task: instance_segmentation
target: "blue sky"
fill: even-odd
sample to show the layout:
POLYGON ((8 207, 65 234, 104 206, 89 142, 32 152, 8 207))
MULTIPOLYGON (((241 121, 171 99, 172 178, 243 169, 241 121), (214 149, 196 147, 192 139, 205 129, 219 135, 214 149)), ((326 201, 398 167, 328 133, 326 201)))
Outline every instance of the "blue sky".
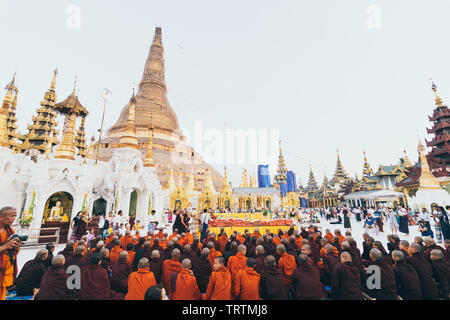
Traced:
MULTIPOLYGON (((58 101, 63 99, 72 92, 74 77, 78 76, 78 96, 91 112, 87 120, 87 130, 89 138, 100 124, 102 107, 101 93, 104 87, 112 91, 112 97, 105 120, 105 128, 112 126, 130 96, 134 82, 139 83, 155 27, 162 26, 169 101, 177 114, 181 128, 190 129, 196 120, 202 120, 205 129, 247 128, 280 129, 286 163, 306 183, 311 162, 317 181, 321 181, 325 170, 330 178, 335 169, 337 148, 347 173, 361 175, 364 149, 373 168, 396 163, 406 149, 412 162, 417 160, 417 131, 423 137, 435 103, 429 78, 433 77, 445 104, 450 98, 449 45, 448 40, 450 1, 317 0, 313 1, 214 0, 192 1, 80 1, 22 1, 2 0, 0 4, 0 26, 3 31, 0 59, 0 85, 6 85, 15 71, 20 92, 17 114, 20 128, 24 131, 49 85, 55 66, 59 69, 57 87, 58 101), (71 30, 67 27, 68 9, 73 4, 80 8, 80 28, 71 30), (375 5, 380 11, 380 30, 367 28, 368 8, 375 5)), ((242 166, 233 166, 228 171, 234 185, 239 184, 242 166)), ((256 166, 247 166, 247 170, 254 171, 256 166)), ((215 166, 222 172, 223 164, 215 166)))

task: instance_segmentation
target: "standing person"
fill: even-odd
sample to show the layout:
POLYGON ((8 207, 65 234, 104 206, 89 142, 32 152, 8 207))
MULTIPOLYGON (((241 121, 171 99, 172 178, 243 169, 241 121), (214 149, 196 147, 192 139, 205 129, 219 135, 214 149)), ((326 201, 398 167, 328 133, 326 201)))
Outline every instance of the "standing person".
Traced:
POLYGON ((426 228, 430 231, 431 231, 430 220, 430 215, 426 208, 424 207, 423 207, 420 212, 418 218, 419 224, 422 220, 426 226, 426 228))
POLYGON ((90 221, 87 212, 83 212, 81 216, 79 221, 78 226, 76 233, 76 236, 77 240, 80 240, 82 236, 86 235, 86 232, 87 226, 90 221))
POLYGON ((380 232, 384 232, 383 225, 384 227, 383 220, 383 215, 381 209, 377 208, 375 212, 374 211, 375 220, 376 218, 376 223, 380 232))
POLYGON ((82 214, 82 213, 80 210, 71 222, 70 229, 72 229, 72 232, 70 240, 75 241, 79 240, 78 239, 77 236, 77 232, 79 224, 82 214))
POLYGON ((200 242, 202 243, 203 241, 207 236, 208 223, 214 219, 208 214, 207 209, 205 209, 204 208, 203 213, 200 217, 201 229, 201 235, 200 242))
POLYGON ((444 241, 450 239, 450 229, 449 216, 447 212, 444 207, 440 206, 439 208, 438 206, 438 212, 437 217, 439 220, 439 226, 440 226, 443 238, 444 241))
POLYGON ((7 288, 12 286, 15 280, 17 273, 17 255, 20 249, 21 242, 18 238, 13 236, 15 232, 11 227, 15 220, 17 215, 16 210, 12 207, 4 207, 0 209, 0 301, 6 299, 7 288))
POLYGON ((409 228, 408 223, 409 223, 408 219, 408 215, 406 209, 405 209, 400 206, 399 206, 398 210, 399 220, 399 231, 406 234, 407 237, 409 234, 409 228))
POLYGON ((103 232, 105 229, 105 224, 106 220, 104 215, 102 214, 101 213, 98 223, 98 231, 97 235, 103 236, 103 232))
POLYGON ((119 229, 120 223, 121 225, 121 220, 122 210, 120 210, 118 214, 113 217, 112 221, 113 229, 114 231, 119 229))
POLYGON ((360 222, 361 220, 361 210, 359 208, 355 208, 354 212, 356 216, 356 221, 360 222))
POLYGON ((155 219, 156 212, 157 211, 153 210, 151 212, 150 220, 148 226, 148 231, 152 231, 153 232, 155 231, 155 227, 158 223, 155 219))
POLYGON ((387 220, 391 228, 392 234, 397 234, 398 230, 398 220, 397 215, 393 210, 392 208, 389 208, 386 217, 387 215, 387 220))
POLYGON ((181 232, 179 233, 185 233, 189 228, 190 214, 185 210, 181 217, 181 222, 183 227, 181 232))
POLYGON ((179 209, 175 209, 174 212, 175 216, 175 220, 172 227, 174 233, 176 229, 177 230, 178 230, 181 235, 183 228, 183 227, 181 219, 182 219, 182 214, 180 210, 179 209))
POLYGON ((351 231, 350 214, 348 210, 346 209, 343 210, 344 222, 344 227, 347 231, 351 231))

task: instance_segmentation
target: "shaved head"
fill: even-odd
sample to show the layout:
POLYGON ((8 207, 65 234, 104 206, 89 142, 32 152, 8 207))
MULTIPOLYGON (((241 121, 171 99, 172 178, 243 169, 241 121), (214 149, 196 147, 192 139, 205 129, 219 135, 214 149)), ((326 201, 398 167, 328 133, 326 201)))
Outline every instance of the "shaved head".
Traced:
POLYGON ((350 262, 352 262, 352 258, 350 254, 348 252, 344 251, 343 253, 342 251, 340 258, 341 256, 341 263, 350 262))
POLYGON ((124 250, 125 251, 121 251, 119 254, 119 262, 126 262, 128 258, 128 252, 124 250))
POLYGON ((40 249, 37 253, 35 258, 38 259, 44 260, 48 255, 48 250, 46 249, 40 249))
POLYGON ((149 267, 149 260, 146 258, 142 258, 139 260, 138 267, 139 268, 145 268, 149 267))
POLYGON ((65 262, 65 257, 61 254, 59 254, 54 257, 53 257, 52 261, 52 265, 59 266, 63 266, 65 262))
POLYGON ((207 257, 209 255, 210 251, 208 248, 204 248, 203 250, 202 248, 201 255, 203 257, 207 257))
POLYGON ((245 254, 246 252, 246 246, 241 244, 242 245, 239 245, 237 249, 239 253, 240 252, 245 254))
POLYGON ((267 266, 274 266, 276 263, 275 257, 271 255, 268 255, 265 260, 267 266))
POLYGON ((159 250, 153 250, 151 254, 151 257, 154 258, 159 258, 160 256, 160 254, 159 250))
POLYGON ((190 269, 191 267, 191 260, 187 258, 185 259, 183 259, 182 263, 182 267, 185 268, 190 269))
POLYGON ((178 249, 174 249, 172 252, 171 257, 172 255, 172 259, 173 258, 179 259, 180 257, 180 250, 178 249))

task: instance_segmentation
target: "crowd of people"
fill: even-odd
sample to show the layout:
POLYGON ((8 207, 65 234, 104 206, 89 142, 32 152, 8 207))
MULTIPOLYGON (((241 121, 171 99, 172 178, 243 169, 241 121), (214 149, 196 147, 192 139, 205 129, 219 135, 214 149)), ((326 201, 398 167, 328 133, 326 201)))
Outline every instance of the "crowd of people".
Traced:
MULTIPOLYGON (((8 240, 14 232, 10 227, 16 216, 14 208, 8 207, 0 209, 0 244, 2 295, 4 300, 7 289, 14 288, 17 295, 37 300, 123 300, 150 300, 154 299, 187 300, 223 300, 356 299, 449 299, 450 266, 449 261, 450 240, 444 235, 444 246, 439 246, 430 236, 414 238, 413 243, 401 239, 397 233, 387 234, 387 248, 368 233, 363 234, 364 239, 359 248, 349 228, 343 234, 339 228, 322 230, 317 224, 299 228, 294 224, 287 230, 279 229, 277 233, 266 230, 243 231, 226 234, 223 228, 217 234, 210 232, 206 224, 201 236, 197 233, 192 233, 182 211, 175 212, 180 222, 174 224, 171 232, 164 232, 164 227, 142 233, 143 228, 126 225, 124 233, 120 230, 124 222, 114 216, 108 229, 99 228, 97 234, 87 233, 77 240, 69 240, 62 251, 55 253, 55 244, 50 244, 38 251, 34 259, 27 262, 17 274, 17 254, 20 249, 20 239, 8 240), (373 286, 373 274, 379 278, 373 286), (71 280, 78 271, 79 279, 71 280), (180 223, 188 228, 179 230, 180 223)), ((354 209, 343 208, 338 212, 355 214, 354 209)), ((427 218, 426 212, 422 212, 421 220, 427 218)), ((384 216, 383 220, 389 221, 389 216, 384 216)), ((367 211, 366 218, 373 214, 367 211)), ((205 211, 203 217, 211 215, 205 211)))

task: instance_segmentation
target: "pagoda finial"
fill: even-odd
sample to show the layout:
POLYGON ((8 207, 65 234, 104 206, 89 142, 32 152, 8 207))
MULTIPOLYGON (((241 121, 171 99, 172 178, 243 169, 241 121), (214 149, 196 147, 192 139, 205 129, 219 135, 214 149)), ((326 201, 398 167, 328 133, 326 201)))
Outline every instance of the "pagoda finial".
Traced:
POLYGON ((55 90, 56 86, 56 77, 58 73, 58 69, 56 68, 55 68, 53 77, 51 83, 50 89, 55 90))
POLYGON ((431 82, 432 82, 432 86, 431 86, 433 93, 434 91, 435 97, 435 102, 436 106, 441 107, 445 107, 437 91, 437 87, 434 81, 430 78, 431 82))
POLYGON ((407 155, 406 150, 404 150, 404 166, 405 168, 409 168, 412 167, 412 164, 409 159, 407 155))
POLYGON ((76 74, 74 82, 73 94, 75 95, 76 91, 78 77, 76 74))
POLYGON ((17 91, 15 84, 15 72, 11 81, 5 88, 7 90, 2 106, 0 110, 0 146, 9 147, 9 143, 8 122, 9 109, 11 105, 13 97, 13 92, 17 91))

